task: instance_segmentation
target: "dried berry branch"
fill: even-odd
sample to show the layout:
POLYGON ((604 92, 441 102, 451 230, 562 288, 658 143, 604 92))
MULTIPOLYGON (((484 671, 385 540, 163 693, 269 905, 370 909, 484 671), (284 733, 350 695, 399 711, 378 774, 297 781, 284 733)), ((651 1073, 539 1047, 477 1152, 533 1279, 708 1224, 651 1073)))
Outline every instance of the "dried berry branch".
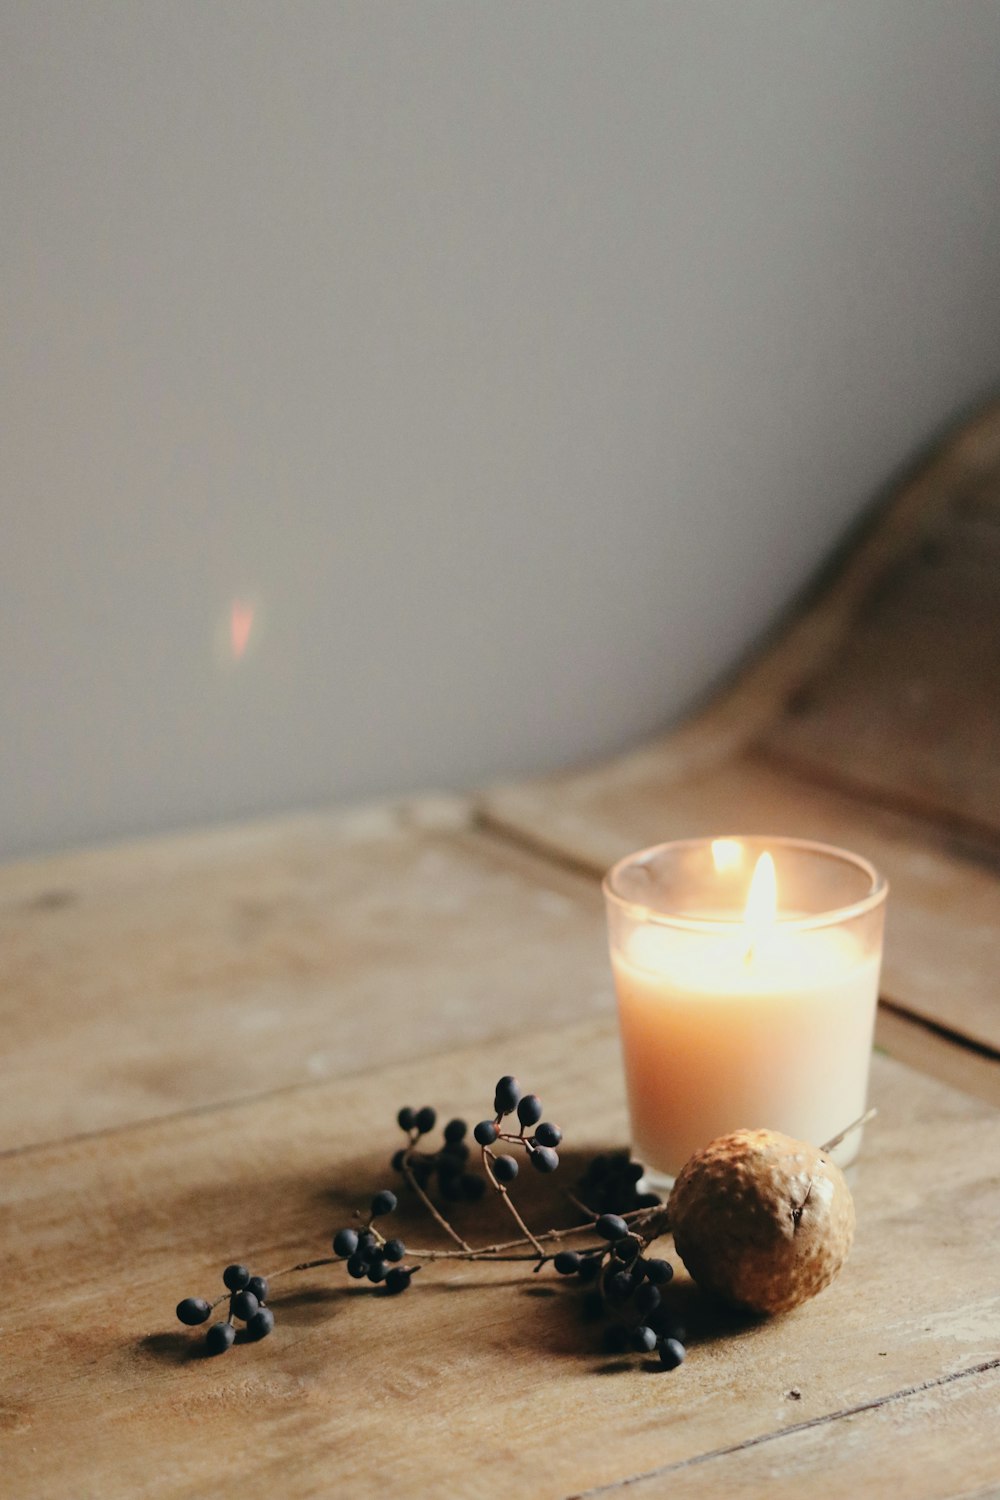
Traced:
POLYGON ((585 1312, 611 1311, 615 1319, 605 1347, 660 1348, 665 1367, 680 1361, 664 1347, 677 1333, 673 1324, 659 1333, 635 1319, 654 1314, 660 1303, 659 1288, 674 1274, 668 1262, 648 1259, 643 1252, 666 1228, 666 1212, 657 1196, 640 1192, 641 1167, 622 1153, 594 1158, 580 1184, 581 1197, 565 1195, 584 1214, 584 1223, 536 1232, 529 1227, 509 1190, 519 1171, 517 1156, 493 1149, 499 1142, 525 1154, 534 1169, 545 1176, 559 1169, 560 1128, 542 1119, 542 1103, 535 1094, 523 1094, 516 1079, 507 1075, 496 1084, 493 1117, 480 1122, 473 1131, 484 1175, 470 1173, 466 1122, 454 1118, 444 1128, 444 1142, 438 1150, 426 1150, 425 1142, 437 1123, 434 1109, 400 1109, 397 1119, 408 1140, 391 1162, 419 1203, 455 1248, 408 1249, 401 1239, 384 1235, 378 1224, 397 1209, 397 1195, 386 1188, 374 1194, 367 1212, 357 1214, 358 1225, 342 1228, 333 1236, 333 1255, 299 1260, 263 1277, 236 1263, 222 1273, 226 1292, 211 1303, 201 1298, 186 1298, 176 1308, 180 1321, 192 1326, 207 1322, 213 1309, 228 1299, 227 1316, 208 1330, 205 1347, 212 1353, 225 1352, 237 1339, 236 1321, 243 1322, 247 1339, 262 1339, 274 1329, 274 1315, 267 1303, 270 1282, 295 1274, 342 1263, 352 1279, 366 1280, 385 1295, 397 1295, 408 1289, 425 1262, 530 1263, 535 1273, 550 1264, 562 1278, 571 1276, 589 1289, 584 1300, 585 1312), (431 1195, 432 1186, 444 1201, 477 1200, 491 1186, 521 1232, 518 1238, 482 1246, 471 1246, 431 1195), (563 1248, 565 1242, 588 1235, 597 1242, 577 1249, 563 1248), (518 1130, 504 1127, 516 1111, 518 1130))

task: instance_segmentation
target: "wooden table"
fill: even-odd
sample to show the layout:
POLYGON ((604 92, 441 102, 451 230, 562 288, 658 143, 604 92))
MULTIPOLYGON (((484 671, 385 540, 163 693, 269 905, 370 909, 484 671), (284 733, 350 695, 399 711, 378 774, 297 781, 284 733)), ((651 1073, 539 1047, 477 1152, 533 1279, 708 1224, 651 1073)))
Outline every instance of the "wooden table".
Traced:
MULTIPOLYGON (((952 735, 944 772, 910 725, 904 766, 857 703, 877 693, 878 671, 850 667, 874 632, 890 643, 927 601, 907 573, 952 555, 978 622, 995 581, 980 561, 994 543, 1000 420, 989 414, 903 490, 824 594, 726 696, 672 738, 607 767, 467 798, 435 797, 68 855, 0 870, 4 1306, 0 1374, 0 1491, 13 1497, 407 1496, 744 1495, 951 1497, 1000 1494, 995 1414, 1000 1387, 1000 1013, 996 1001, 1000 892, 1000 825, 981 742, 996 730, 997 701, 975 705, 976 747, 952 735), (181 1295, 208 1292, 232 1258, 264 1270, 327 1248, 330 1234, 389 1174, 396 1109, 405 1102, 481 1118, 498 1075, 513 1071, 541 1095, 566 1132, 565 1168, 627 1136, 597 874, 623 849, 682 833, 739 830, 808 833, 856 846, 886 868, 894 887, 872 1094, 880 1112, 853 1180, 860 1228, 843 1276, 816 1300, 782 1319, 756 1325, 718 1314, 678 1278, 691 1339, 686 1365, 670 1374, 600 1354, 567 1286, 512 1266, 437 1265, 405 1298, 376 1297, 328 1268, 306 1274, 276 1298, 273 1337, 209 1361, 172 1317, 181 1295), (948 550, 971 513, 983 536, 948 550)), ((494 1205, 456 1211, 471 1235, 491 1240, 502 1228, 494 1205)), ((937 692, 936 655, 919 659, 925 703, 937 692)), ((405 1207, 403 1234, 426 1244, 432 1233, 405 1207)), ((526 1184, 526 1212, 539 1213, 537 1182, 526 1184)))

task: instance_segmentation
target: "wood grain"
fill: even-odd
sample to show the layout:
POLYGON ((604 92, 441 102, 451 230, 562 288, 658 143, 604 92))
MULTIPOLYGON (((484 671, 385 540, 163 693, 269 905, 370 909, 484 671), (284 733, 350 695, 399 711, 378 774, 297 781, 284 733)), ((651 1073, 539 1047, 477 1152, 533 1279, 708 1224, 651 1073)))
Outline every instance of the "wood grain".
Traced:
POLYGON ((470 828, 464 802, 429 798, 404 804, 206 832, 12 866, 0 870, 0 1025, 3 1037, 0 1150, 368 1068, 374 1062, 433 1052, 457 1040, 507 1033, 543 1012, 551 1022, 609 1010, 611 993, 598 895, 589 885, 470 828))
MULTIPOLYGON (((13 1500, 310 1496, 483 1497, 518 1491, 546 1500, 578 1494, 840 1496, 889 1493, 912 1500, 1000 1493, 993 1435, 1000 1343, 1000 1020, 994 982, 1000 915, 1000 823, 997 819, 1000 405, 960 430, 898 491, 805 609, 723 695, 679 731, 606 765, 465 798, 432 797, 78 854, 0 869, 0 1183, 0 1250, 8 1291, 0 1318, 0 1474, 13 1500), (508 1266, 428 1265, 405 1298, 387 1299, 320 1269, 278 1291, 273 1338, 208 1361, 171 1317, 180 1296, 211 1292, 226 1261, 244 1257, 259 1271, 325 1251, 331 1232, 387 1178, 397 1107, 427 1103, 481 1117, 499 1073, 518 1071, 565 1127, 564 1182, 589 1152, 627 1139, 597 875, 624 851, 670 837, 739 832, 790 832, 848 845, 870 856, 892 882, 884 983, 872 1091, 880 1111, 853 1176, 860 1231, 845 1273, 821 1298, 779 1321, 752 1324, 709 1306, 680 1274, 672 1292, 691 1333, 688 1362, 675 1374, 601 1354, 565 1283, 508 1266)), ((517 1184, 527 1218, 541 1230, 561 1211, 541 1203, 547 1185, 533 1175, 517 1184)), ((487 1240, 508 1233, 493 1201, 461 1224, 487 1240)), ((398 1227, 412 1245, 435 1242, 409 1206, 398 1227)))
POLYGON ((723 1494, 727 1500, 758 1500, 761 1495, 788 1493, 821 1495, 824 1500, 856 1500, 860 1496, 888 1494, 893 1487, 900 1452, 906 1451, 905 1500, 937 1500, 945 1495, 971 1500, 994 1500, 1000 1490, 1000 1465, 991 1431, 1000 1397, 1000 1359, 984 1370, 956 1373, 918 1384, 906 1392, 826 1418, 804 1419, 759 1440, 701 1459, 668 1466, 631 1482, 583 1492, 586 1497, 627 1493, 629 1500, 649 1500, 667 1492, 680 1500, 713 1500, 723 1494))
POLYGON ((858 804, 853 798, 816 786, 773 765, 766 758, 748 756, 680 783, 661 778, 651 763, 644 777, 620 775, 616 764, 609 765, 602 780, 596 774, 495 792, 483 799, 483 816, 493 825, 596 874, 631 849, 673 838, 736 833, 787 833, 842 845, 866 855, 889 877, 890 891, 882 990, 895 1005, 1000 1052, 1000 1011, 996 1004, 997 937, 1000 932, 1000 881, 993 853, 966 845, 958 853, 952 841, 912 819, 858 804))
MULTIPOLYGON (((385 1178, 398 1104, 431 1102, 478 1116, 500 1071, 513 1070, 539 1091, 566 1131, 565 1171, 587 1151, 625 1139, 614 1027, 592 1023, 469 1048, 253 1101, 18 1153, 4 1161, 6 1213, 0 1233, 6 1281, 18 1290, 4 1308, 5 1361, 0 1377, 5 1482, 16 1497, 241 1495, 245 1497, 367 1494, 485 1496, 498 1481, 548 1500, 681 1463, 948 1376, 962 1376, 996 1355, 1000 1326, 996 1247, 1000 1234, 1000 1113, 878 1057, 872 1087, 881 1112, 854 1178, 860 1233, 841 1280, 814 1302, 778 1321, 749 1324, 706 1306, 680 1276, 675 1295, 691 1330, 689 1361, 672 1376, 598 1354, 567 1287, 549 1276, 522 1281, 511 1266, 487 1268, 485 1286, 470 1268, 425 1270, 424 1284, 398 1300, 374 1296, 333 1273, 316 1271, 275 1300, 279 1326, 267 1344, 237 1348, 220 1360, 190 1358, 193 1336, 172 1324, 172 1305, 184 1293, 209 1293, 225 1261, 240 1256, 261 1271, 328 1244, 328 1234, 385 1178)), ((901 1495, 920 1478, 925 1459, 904 1446, 891 1452, 892 1482, 901 1495)), ((540 1228, 554 1216, 539 1209, 540 1178, 525 1184, 524 1210, 540 1228)), ((425 1244, 431 1233, 409 1220, 404 1235, 425 1244)), ((794 1464, 775 1494, 794 1491, 794 1464)), ((495 1235, 499 1221, 487 1215, 482 1232, 495 1235)))

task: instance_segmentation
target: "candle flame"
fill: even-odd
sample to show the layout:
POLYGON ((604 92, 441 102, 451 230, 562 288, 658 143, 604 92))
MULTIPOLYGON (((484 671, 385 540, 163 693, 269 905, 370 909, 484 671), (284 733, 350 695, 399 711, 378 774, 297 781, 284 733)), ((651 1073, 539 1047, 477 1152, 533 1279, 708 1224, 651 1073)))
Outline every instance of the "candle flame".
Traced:
POLYGON ((775 866, 771 855, 765 852, 758 858, 750 884, 745 910, 744 925, 747 940, 746 957, 749 962, 756 946, 773 926, 777 918, 777 888, 775 866))

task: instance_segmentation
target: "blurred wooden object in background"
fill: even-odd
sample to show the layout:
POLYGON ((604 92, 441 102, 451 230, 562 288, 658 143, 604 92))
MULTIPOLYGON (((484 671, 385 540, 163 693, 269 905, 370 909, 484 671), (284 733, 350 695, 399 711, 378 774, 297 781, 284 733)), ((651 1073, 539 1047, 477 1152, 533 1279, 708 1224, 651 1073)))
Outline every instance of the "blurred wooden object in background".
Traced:
POLYGON ((975 419, 926 464, 878 514, 810 604, 719 699, 675 734, 600 767, 493 790, 478 805, 487 825, 594 874, 641 844, 696 834, 783 832, 844 844, 868 856, 890 878, 891 896, 883 990, 892 1005, 994 1055, 1000 1053, 1000 1011, 996 980, 1000 912, 1000 407, 975 419))

